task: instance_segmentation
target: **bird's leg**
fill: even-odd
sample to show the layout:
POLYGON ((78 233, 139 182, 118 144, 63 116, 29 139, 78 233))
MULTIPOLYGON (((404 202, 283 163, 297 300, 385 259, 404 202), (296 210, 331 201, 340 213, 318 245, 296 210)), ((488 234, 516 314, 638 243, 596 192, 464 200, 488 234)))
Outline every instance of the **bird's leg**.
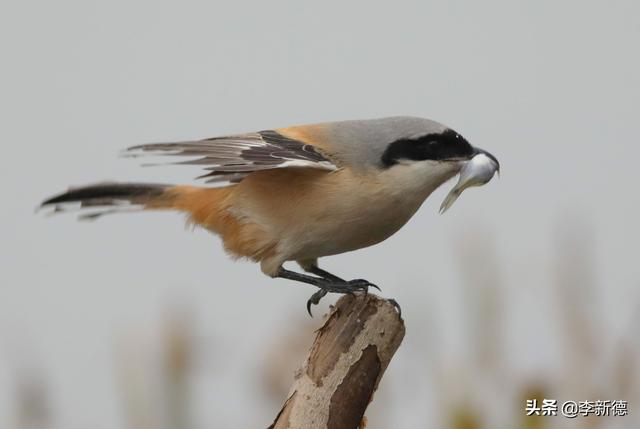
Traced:
MULTIPOLYGON (((301 265, 306 271, 326 279, 335 281, 344 282, 343 279, 329 272, 318 267, 317 262, 310 265, 301 265)), ((309 302, 314 304, 318 304, 321 298, 327 294, 327 290, 321 289, 314 293, 308 302, 309 307, 309 302)), ((395 299, 387 299, 397 310, 399 315, 401 316, 401 309, 399 305, 395 299)), ((368 282, 362 279, 352 280, 351 282, 361 281, 369 284, 369 286, 374 287, 379 290, 381 289, 374 284, 368 282)))
MULTIPOLYGON (((306 271, 316 275, 325 279, 337 282, 345 282, 345 280, 327 271, 322 269, 317 265, 317 260, 309 264, 306 264, 303 262, 300 264, 306 271)), ((327 291, 323 289, 320 289, 312 295, 312 296, 309 300, 309 302, 316 305, 320 302, 321 298, 327 294, 327 291)), ((373 287, 379 290, 381 289, 378 286, 367 281, 363 279, 356 279, 346 282, 348 283, 353 285, 356 284, 364 284, 368 286, 373 287)), ((367 291, 365 289, 365 294, 367 291)))
POLYGON ((313 265, 309 267, 305 270, 320 277, 330 280, 340 282, 344 282, 344 279, 341 278, 331 273, 320 268, 317 265, 313 265))
POLYGON ((303 269, 324 279, 336 282, 343 283, 347 283, 352 285, 365 284, 369 287, 373 287, 379 290, 381 289, 378 286, 366 280, 362 279, 358 279, 347 281, 323 269, 319 268, 317 264, 307 265, 303 265, 303 269))
POLYGON ((322 272, 330 275, 332 277, 317 277, 299 273, 285 269, 281 267, 276 276, 277 277, 293 280, 313 285, 320 289, 311 296, 307 303, 307 310, 311 316, 311 305, 319 303, 321 298, 330 292, 339 293, 352 293, 358 291, 362 291, 366 292, 369 286, 375 286, 369 282, 361 279, 350 281, 343 280, 338 277, 319 269, 322 272))

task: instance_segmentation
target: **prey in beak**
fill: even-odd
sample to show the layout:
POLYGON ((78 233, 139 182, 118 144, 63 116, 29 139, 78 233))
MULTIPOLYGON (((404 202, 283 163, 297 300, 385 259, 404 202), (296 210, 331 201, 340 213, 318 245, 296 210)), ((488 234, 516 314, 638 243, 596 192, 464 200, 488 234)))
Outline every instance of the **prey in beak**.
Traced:
POLYGON ((442 214, 448 210, 458 198, 465 189, 476 186, 481 186, 487 183, 493 178, 494 174, 500 172, 500 165, 497 159, 489 153, 480 149, 476 149, 474 156, 466 162, 460 172, 459 179, 457 183, 444 199, 440 207, 439 213, 442 214))

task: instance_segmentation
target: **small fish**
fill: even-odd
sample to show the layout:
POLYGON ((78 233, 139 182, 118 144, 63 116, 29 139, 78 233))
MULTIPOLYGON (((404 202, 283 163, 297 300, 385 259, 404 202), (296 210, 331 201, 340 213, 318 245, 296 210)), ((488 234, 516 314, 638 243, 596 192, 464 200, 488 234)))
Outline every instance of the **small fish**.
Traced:
POLYGON ((500 166, 498 162, 494 157, 482 152, 480 152, 465 164, 460 173, 458 182, 448 194, 441 204, 439 212, 441 214, 447 211, 453 204, 465 189, 476 186, 481 186, 489 182, 497 171, 499 176, 500 166))

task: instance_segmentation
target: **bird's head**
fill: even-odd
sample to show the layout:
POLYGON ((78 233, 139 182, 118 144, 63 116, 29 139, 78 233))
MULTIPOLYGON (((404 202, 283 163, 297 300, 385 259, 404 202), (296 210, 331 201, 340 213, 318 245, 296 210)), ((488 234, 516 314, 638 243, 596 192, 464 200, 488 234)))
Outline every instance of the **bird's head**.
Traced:
POLYGON ((397 169, 403 169, 414 176, 422 176, 415 179, 424 179, 424 188, 429 193, 460 172, 460 180, 454 189, 456 196, 451 198, 447 208, 451 205, 463 190, 469 187, 482 185, 488 182, 497 171, 499 175, 500 167, 499 162, 495 156, 484 150, 473 146, 459 133, 434 121, 424 120, 422 129, 410 135, 396 139, 387 146, 382 156, 381 160, 383 167, 390 170, 397 169))

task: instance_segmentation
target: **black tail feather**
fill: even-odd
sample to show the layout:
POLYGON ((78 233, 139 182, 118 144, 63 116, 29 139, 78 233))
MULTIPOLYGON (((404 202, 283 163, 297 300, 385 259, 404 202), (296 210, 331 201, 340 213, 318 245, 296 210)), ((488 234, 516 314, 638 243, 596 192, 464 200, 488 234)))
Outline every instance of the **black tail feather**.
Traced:
POLYGON ((156 184, 126 183, 121 183, 107 182, 70 189, 66 192, 52 197, 42 202, 41 207, 52 205, 58 205, 68 203, 80 203, 82 207, 88 207, 109 206, 122 204, 123 202, 133 204, 143 204, 147 201, 162 194, 166 188, 172 185, 156 184))

